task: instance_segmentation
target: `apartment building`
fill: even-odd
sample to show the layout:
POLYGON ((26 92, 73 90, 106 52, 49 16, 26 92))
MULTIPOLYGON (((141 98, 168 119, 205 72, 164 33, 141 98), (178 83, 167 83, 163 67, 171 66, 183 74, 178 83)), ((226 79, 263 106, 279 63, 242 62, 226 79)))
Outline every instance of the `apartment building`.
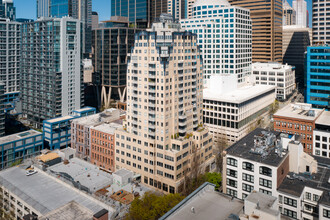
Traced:
MULTIPOLYGON (((76 150, 76 155, 88 161, 92 161, 93 158, 93 163, 100 162, 100 163, 104 161, 97 152, 103 152, 102 157, 104 153, 105 154, 104 150, 110 151, 110 157, 111 155, 111 144, 113 144, 111 140, 111 134, 104 134, 108 132, 97 129, 100 126, 106 129, 107 127, 113 132, 110 127, 109 123, 116 122, 121 123, 117 120, 120 120, 123 115, 123 111, 116 109, 107 109, 100 113, 80 118, 73 119, 71 123, 71 147, 76 150), (107 138, 103 137, 103 135, 107 135, 107 138), (92 158, 92 150, 94 154, 92 158), (104 142, 106 138, 108 141, 104 142)), ((107 165, 111 165, 111 161, 110 164, 106 163, 107 165)))
POLYGON ((252 68, 254 79, 256 84, 265 85, 271 85, 276 86, 276 98, 281 101, 285 100, 290 97, 290 96, 294 91, 296 87, 295 80, 295 68, 289 65, 283 65, 279 63, 257 63, 252 63, 252 68))
POLYGON ((275 87, 270 85, 247 85, 238 87, 237 77, 234 75, 211 76, 209 85, 203 90, 203 121, 213 135, 214 142, 216 142, 220 139, 232 144, 244 137, 251 129, 257 121, 268 113, 269 107, 275 100, 275 87))
POLYGON ((0 81, 0 137, 4 136, 5 134, 5 117, 6 119, 5 110, 5 100, 4 96, 5 90, 5 85, 4 83, 0 81))
POLYGON ((41 128, 43 120, 56 117, 70 115, 76 109, 80 109, 84 102, 81 63, 81 52, 80 54, 81 44, 80 32, 81 26, 80 21, 69 17, 62 18, 41 18, 36 21, 22 23, 22 44, 20 84, 23 115, 29 120, 33 127, 41 128))
POLYGON ((324 111, 315 122, 315 127, 313 131, 313 155, 319 156, 321 157, 330 158, 330 112, 328 111, 324 111))
POLYGON ((330 110, 330 106, 329 104, 330 98, 329 93, 330 95, 330 46, 324 45, 326 46, 312 46, 307 48, 306 61, 305 87, 305 102, 312 104, 313 107, 318 108, 325 108, 326 110, 330 110))
POLYGON ((329 26, 330 16, 329 11, 328 9, 330 5, 330 2, 327 0, 326 1, 322 0, 314 0, 313 3, 312 7, 313 11, 312 14, 313 40, 313 45, 318 45, 318 44, 322 45, 326 44, 330 44, 330 35, 329 30, 330 24, 329 26))
POLYGON ((286 26, 291 25, 295 25, 296 23, 296 12, 290 5, 286 0, 284 0, 283 3, 283 27, 286 26))
POLYGON ((141 175, 141 182, 164 192, 174 193, 182 190, 181 186, 185 176, 190 175, 193 166, 203 169, 213 170, 212 165, 214 161, 212 153, 212 136, 202 124, 202 99, 203 91, 201 54, 197 45, 197 35, 180 30, 180 24, 173 22, 169 16, 161 16, 160 21, 153 24, 152 28, 146 31, 142 31, 135 35, 134 47, 129 57, 127 77, 127 119, 124 123, 124 127, 116 130, 116 154, 116 169, 125 168, 141 175))
MULTIPOLYGON (((290 172, 278 189, 279 211, 283 214, 281 215, 293 219, 316 219, 325 220, 330 218, 330 193, 329 188, 330 190, 329 176, 330 178, 329 159, 321 160, 316 156, 313 162, 317 161, 317 172, 312 172, 310 171, 298 173, 290 172)), ((309 166, 307 164, 306 170, 309 166)))
POLYGON ((201 50, 203 61, 203 74, 205 83, 210 80, 210 76, 216 74, 236 74, 237 76, 238 82, 244 82, 245 76, 251 74, 252 52, 252 28, 249 10, 241 7, 231 5, 226 1, 219 0, 215 1, 207 1, 199 0, 193 5, 192 16, 188 19, 182 20, 180 21, 182 28, 197 35, 198 40, 197 43, 201 50))
POLYGON ((114 123, 101 123, 103 124, 93 126, 90 130, 91 138, 91 142, 90 151, 91 149, 90 158, 90 162, 94 164, 107 170, 115 171, 115 129, 122 127, 122 124, 114 123))
POLYGON ((308 172, 315 173, 317 170, 317 164, 312 157, 303 152, 303 148, 297 135, 288 134, 277 132, 269 131, 259 128, 257 128, 246 136, 225 150, 225 154, 223 162, 223 190, 228 194, 241 199, 246 198, 253 190, 277 197, 278 195, 277 189, 282 183, 288 173, 293 172, 297 173, 308 172))
POLYGON ((276 131, 283 132, 291 134, 299 135, 302 137, 301 140, 302 146, 303 144, 304 151, 310 155, 313 153, 313 131, 315 128, 315 122, 319 117, 324 110, 317 109, 313 108, 310 104, 300 103, 294 103, 296 104, 291 104, 284 107, 278 111, 273 115, 274 123, 274 130, 276 131))
POLYGON ((283 16, 282 9, 282 1, 270 0, 266 2, 263 0, 229 0, 230 5, 239 6, 245 8, 250 9, 250 17, 252 21, 252 62, 266 62, 273 61, 277 62, 282 63, 282 20, 283 16))

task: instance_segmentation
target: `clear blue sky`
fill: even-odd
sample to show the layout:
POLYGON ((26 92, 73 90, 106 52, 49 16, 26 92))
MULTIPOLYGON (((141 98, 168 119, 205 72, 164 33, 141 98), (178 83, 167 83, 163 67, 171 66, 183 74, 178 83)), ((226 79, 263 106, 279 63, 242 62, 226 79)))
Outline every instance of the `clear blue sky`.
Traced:
MULTIPOLYGON (((19 18, 30 18, 35 19, 36 17, 36 1, 38 0, 14 0, 14 4, 16 7, 16 17, 19 18)), ((111 0, 92 0, 93 7, 93 11, 97 11, 99 14, 99 19, 102 20, 109 20, 110 16, 111 6, 111 0)))
MULTIPOLYGON (((35 19, 36 17, 36 0, 14 0, 14 3, 16 7, 17 14, 16 18, 30 18, 35 19)), ((98 12, 100 21, 104 20, 108 20, 110 17, 111 4, 111 0, 92 0, 93 6, 93 11, 94 11, 98 12)), ((309 23, 311 27, 312 6, 312 0, 305 0, 307 1, 308 9, 310 17, 310 21, 309 23)), ((292 0, 288 0, 289 4, 292 5, 292 0)))

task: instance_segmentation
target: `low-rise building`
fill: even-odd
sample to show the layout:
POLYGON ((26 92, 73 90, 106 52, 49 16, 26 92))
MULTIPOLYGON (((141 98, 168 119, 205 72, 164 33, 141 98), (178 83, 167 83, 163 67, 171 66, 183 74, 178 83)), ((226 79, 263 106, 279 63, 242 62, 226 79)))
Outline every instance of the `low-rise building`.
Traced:
POLYGON ((52 150, 70 146, 71 144, 71 121, 74 119, 94 114, 96 113, 96 109, 92 107, 86 107, 81 109, 73 111, 72 115, 69 115, 55 118, 46 120, 43 121, 43 132, 45 144, 45 148, 46 147, 52 150))
POLYGON ((90 162, 105 169, 113 171, 115 170, 115 130, 120 127, 122 127, 122 123, 101 123, 103 124, 96 125, 92 127, 91 128, 91 153, 90 162))
POLYGON ((286 100, 294 91, 296 87, 295 82, 295 67, 289 65, 285 65, 278 63, 257 63, 252 63, 252 70, 253 74, 256 84, 265 85, 271 85, 276 86, 276 98, 279 100, 286 100))
POLYGON ((278 190, 279 209, 283 215, 295 219, 316 219, 325 220, 330 218, 330 184, 329 180, 330 176, 330 163, 329 158, 325 160, 322 158, 314 157, 318 163, 317 172, 302 172, 298 173, 290 172, 279 187, 278 190), (327 164, 323 164, 324 161, 327 164), (321 162, 320 159, 323 159, 321 162))
POLYGON ((21 219, 26 215, 31 215, 42 219, 46 219, 45 216, 53 216, 54 212, 58 212, 56 219, 72 219, 65 215, 65 213, 70 215, 75 209, 70 209, 62 213, 55 211, 74 201, 77 206, 82 208, 77 208, 78 212, 76 214, 81 213, 82 210, 88 210, 83 214, 89 214, 89 219, 93 219, 93 215, 94 215, 103 211, 104 215, 94 219, 102 220, 111 218, 115 211, 114 209, 89 195, 63 182, 56 177, 49 175, 41 170, 34 168, 37 172, 31 175, 27 175, 23 166, 19 167, 12 167, 0 172, 0 182, 1 208, 3 208, 5 212, 11 213, 15 219, 21 219))
POLYGON ((277 132, 269 131, 259 128, 257 128, 239 141, 228 148, 224 151, 223 170, 223 190, 228 194, 241 199, 246 198, 253 190, 277 197, 277 189, 289 171, 296 172, 316 172, 316 165, 313 161, 312 157, 303 152, 303 148, 299 140, 299 136, 277 132), (310 165, 307 168, 306 164, 310 165))
POLYGON ((315 122, 319 117, 324 110, 312 108, 311 104, 300 103, 291 104, 286 106, 279 110, 273 115, 274 122, 274 130, 277 131, 291 134, 300 135, 301 137, 301 141, 303 145, 305 152, 311 155, 313 152, 313 131, 315 128, 315 122))
POLYGON ((234 143, 246 135, 256 121, 261 117, 266 115, 270 106, 275 100, 275 87, 268 85, 245 85, 238 88, 236 76, 232 75, 222 75, 218 76, 212 76, 209 85, 203 90, 203 122, 208 127, 210 132, 214 135, 214 141, 217 142, 219 138, 223 138, 230 143, 234 143))
POLYGON ((321 157, 330 158, 330 112, 325 110, 315 122, 315 127, 313 131, 313 155, 319 156, 321 157))
POLYGON ((23 159, 36 156, 41 153, 39 152, 44 148, 43 141, 43 133, 33 130, 28 130, 30 131, 26 131, 6 136, 0 138, 1 160, 1 164, 0 169, 3 169, 12 166, 15 162, 18 163, 22 161, 23 159))
MULTIPOLYGON (((93 135, 91 132, 92 128, 96 128, 103 123, 109 123, 117 121, 123 118, 123 111, 116 109, 109 109, 97 114, 72 120, 71 129, 71 144, 72 148, 76 149, 76 154, 80 157, 85 159, 91 162, 91 158, 92 134, 95 138, 95 130, 93 135)), ((103 141, 101 144, 99 141, 99 145, 103 146, 103 141)), ((111 135, 109 135, 108 138, 110 137, 110 143, 111 141, 111 135)))

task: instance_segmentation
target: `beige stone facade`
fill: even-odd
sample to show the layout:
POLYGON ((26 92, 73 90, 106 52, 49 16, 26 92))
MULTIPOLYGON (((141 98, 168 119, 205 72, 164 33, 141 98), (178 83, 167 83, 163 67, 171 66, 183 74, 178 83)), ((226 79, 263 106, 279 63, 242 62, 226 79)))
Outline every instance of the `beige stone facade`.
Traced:
POLYGON ((180 191, 180 187, 186 175, 190 175, 192 168, 196 171, 198 166, 203 170, 206 166, 214 164, 214 158, 212 154, 212 136, 202 124, 202 101, 203 91, 201 55, 197 44, 197 38, 194 34, 182 31, 178 24, 164 18, 158 23, 154 23, 152 29, 138 33, 135 37, 135 43, 129 58, 127 77, 127 119, 124 123, 124 128, 116 130, 115 145, 115 161, 116 169, 126 168, 140 174, 142 183, 163 191, 172 193, 180 191))

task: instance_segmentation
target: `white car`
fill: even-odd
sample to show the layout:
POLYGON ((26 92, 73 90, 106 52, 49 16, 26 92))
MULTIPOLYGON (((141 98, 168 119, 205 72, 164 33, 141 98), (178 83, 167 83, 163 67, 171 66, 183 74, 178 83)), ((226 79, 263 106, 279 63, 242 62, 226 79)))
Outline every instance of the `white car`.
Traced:
POLYGON ((29 176, 34 174, 38 172, 35 170, 27 170, 26 172, 26 176, 29 176))

